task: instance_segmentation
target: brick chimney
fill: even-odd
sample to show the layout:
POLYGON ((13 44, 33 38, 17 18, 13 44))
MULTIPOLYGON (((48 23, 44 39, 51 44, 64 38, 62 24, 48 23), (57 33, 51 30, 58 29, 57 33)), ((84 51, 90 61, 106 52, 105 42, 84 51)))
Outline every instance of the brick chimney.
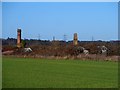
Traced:
POLYGON ((21 29, 17 29, 17 47, 20 48, 21 46, 21 29))
POLYGON ((73 45, 78 45, 78 38, 77 33, 74 33, 73 41, 73 45))

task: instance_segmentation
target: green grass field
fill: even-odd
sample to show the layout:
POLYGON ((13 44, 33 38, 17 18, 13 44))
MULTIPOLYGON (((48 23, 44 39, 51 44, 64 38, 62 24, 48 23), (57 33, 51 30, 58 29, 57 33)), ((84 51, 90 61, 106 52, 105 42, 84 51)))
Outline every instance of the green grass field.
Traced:
POLYGON ((26 58, 17 58, 7 57, 3 57, 3 76, 3 80, 2 85, 3 83, 3 88, 117 88, 118 86, 118 64, 117 62, 103 61, 93 61, 69 60, 49 60, 26 58))

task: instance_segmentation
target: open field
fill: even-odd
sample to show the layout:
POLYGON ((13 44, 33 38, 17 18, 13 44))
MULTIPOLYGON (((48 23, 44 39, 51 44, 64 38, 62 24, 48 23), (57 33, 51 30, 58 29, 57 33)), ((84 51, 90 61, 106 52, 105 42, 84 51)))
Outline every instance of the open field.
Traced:
POLYGON ((3 57, 3 88, 114 88, 118 86, 118 64, 117 62, 103 61, 91 61, 85 60, 87 61, 75 60, 50 60, 27 58, 19 58, 7 57, 3 57))

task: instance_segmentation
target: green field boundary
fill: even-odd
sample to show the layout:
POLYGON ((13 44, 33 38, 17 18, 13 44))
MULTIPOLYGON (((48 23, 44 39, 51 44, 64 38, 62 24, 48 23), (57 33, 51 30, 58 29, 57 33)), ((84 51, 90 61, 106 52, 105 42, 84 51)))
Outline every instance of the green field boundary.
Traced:
POLYGON ((4 88, 1 90, 120 90, 119 88, 4 88))
POLYGON ((0 90, 2 89, 2 56, 0 51, 0 90))

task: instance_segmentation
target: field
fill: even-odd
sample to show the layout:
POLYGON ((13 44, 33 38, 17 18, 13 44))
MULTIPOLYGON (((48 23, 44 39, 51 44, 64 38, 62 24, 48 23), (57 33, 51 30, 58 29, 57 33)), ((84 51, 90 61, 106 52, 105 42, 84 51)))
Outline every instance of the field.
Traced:
POLYGON ((7 57, 3 57, 3 80, 2 85, 3 83, 3 88, 116 88, 118 85, 118 64, 117 62, 103 61, 93 61, 85 60, 87 61, 75 60, 52 60, 42 59, 24 58, 19 58, 7 57))

